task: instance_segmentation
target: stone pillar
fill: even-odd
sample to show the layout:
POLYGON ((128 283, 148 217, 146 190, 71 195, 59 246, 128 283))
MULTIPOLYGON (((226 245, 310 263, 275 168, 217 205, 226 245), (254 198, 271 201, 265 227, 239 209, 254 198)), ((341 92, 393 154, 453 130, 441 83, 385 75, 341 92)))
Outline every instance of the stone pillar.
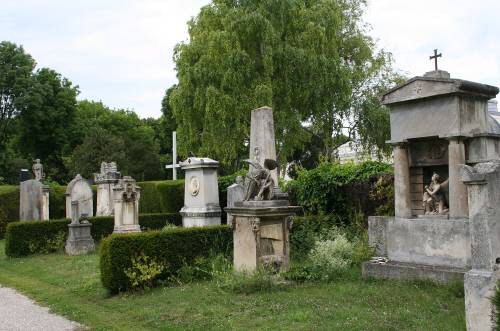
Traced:
POLYGON ((41 207, 42 213, 42 220, 48 220, 50 219, 49 208, 49 186, 44 185, 43 187, 42 202, 42 209, 41 207))
POLYGON ((460 168, 465 162, 465 149, 463 141, 460 137, 454 137, 449 139, 449 145, 448 149, 449 155, 449 212, 450 218, 467 218, 469 215, 468 211, 467 188, 461 180, 460 168))
POLYGON ((494 329, 494 323, 493 316, 495 308, 491 301, 500 275, 497 260, 500 256, 500 192, 497 185, 500 180, 500 160, 490 161, 491 162, 480 163, 472 167, 464 165, 461 168, 461 179, 467 186, 469 205, 469 224, 471 239, 471 263, 472 269, 466 273, 464 278, 466 321, 468 331, 489 331, 494 329))
MULTIPOLYGON (((276 153, 275 138, 273 114, 272 108, 268 107, 264 107, 252 110, 251 115, 250 149, 250 159, 264 166, 265 159, 269 159, 276 160, 276 153)), ((275 169, 270 172, 272 177, 277 187, 278 181, 277 174, 277 170, 275 169)))
POLYGON ((412 218, 411 206, 410 183, 410 175, 408 151, 407 144, 396 144, 394 147, 394 183, 395 205, 395 216, 402 218, 412 218))
POLYGON ((190 157, 185 161, 180 163, 181 169, 185 171, 185 182, 184 205, 180 212, 182 216, 183 227, 205 226, 212 225, 221 225, 221 209, 219 203, 219 199, 217 173, 217 169, 219 165, 217 161, 207 158, 190 157))
POLYGON ((121 177, 121 173, 117 171, 117 166, 115 162, 101 162, 101 168, 100 173, 94 173, 94 183, 97 184, 97 197, 96 216, 109 216, 114 214, 113 191, 113 187, 118 181, 121 177))
POLYGON ((135 180, 129 176, 125 176, 113 187, 114 201, 114 229, 113 233, 141 232, 139 221, 139 211, 140 189, 136 184, 135 180))

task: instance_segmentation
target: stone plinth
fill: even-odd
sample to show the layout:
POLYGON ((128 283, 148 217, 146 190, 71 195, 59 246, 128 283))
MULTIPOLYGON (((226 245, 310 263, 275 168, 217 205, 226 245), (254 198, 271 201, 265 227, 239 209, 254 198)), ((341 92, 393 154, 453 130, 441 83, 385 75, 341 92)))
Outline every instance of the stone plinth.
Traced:
POLYGON ((189 157, 186 161, 180 163, 181 169, 185 171, 185 184, 184 205, 180 212, 183 218, 183 227, 217 225, 221 224, 221 210, 219 202, 217 174, 218 162, 208 158, 189 157))
POLYGON ((303 208, 289 205, 288 201, 284 200, 272 200, 270 201, 252 201, 236 202, 234 207, 229 207, 225 209, 227 213, 233 217, 232 226, 233 230, 234 252, 234 266, 236 271, 252 272, 260 268, 267 268, 276 271, 287 271, 289 268, 289 258, 290 254, 289 241, 289 231, 292 225, 290 217, 300 212, 303 208))
POLYGON ((462 181, 467 186, 469 205, 469 212, 471 240, 471 261, 472 269, 466 273, 464 282, 467 329, 477 331, 494 330, 494 306, 491 301, 498 281, 500 277, 500 272, 497 260, 500 256, 500 191, 497 186, 500 181, 500 159, 488 162, 478 163, 474 167, 462 166, 462 181))
POLYGON ((19 219, 22 221, 47 220, 49 219, 49 187, 44 185, 39 181, 35 179, 20 182, 20 212, 19 219))
POLYGON ((78 255, 85 254, 91 252, 95 250, 95 244, 93 239, 91 235, 91 228, 92 224, 88 222, 83 223, 72 223, 68 225, 69 235, 66 243, 65 250, 68 255, 78 255))
POLYGON ((78 220, 81 215, 85 214, 89 217, 93 217, 93 194, 92 189, 88 182, 78 173, 75 178, 68 184, 65 195, 66 197, 66 218, 73 218, 72 206, 72 202, 78 202, 79 208, 79 215, 77 215, 78 220))
POLYGON ((115 224, 113 233, 141 232, 139 221, 139 211, 140 189, 136 184, 135 180, 128 176, 123 176, 113 188, 114 200, 114 218, 115 224))
POLYGON ((382 277, 402 278, 406 275, 412 278, 430 279, 445 282, 455 277, 463 278, 463 273, 470 268, 471 263, 469 219, 449 219, 439 215, 421 215, 420 217, 411 219, 394 217, 376 216, 369 217, 369 245, 376 248, 375 255, 387 257, 391 263, 374 265, 370 262, 366 262, 363 268, 363 275, 370 277, 382 277), (384 272, 384 268, 392 269, 384 272))
POLYGON ((96 216, 109 216, 114 214, 113 187, 118 181, 121 177, 121 173, 117 171, 117 166, 115 162, 102 162, 101 165, 100 173, 94 173, 94 181, 97 186, 97 197, 96 216))

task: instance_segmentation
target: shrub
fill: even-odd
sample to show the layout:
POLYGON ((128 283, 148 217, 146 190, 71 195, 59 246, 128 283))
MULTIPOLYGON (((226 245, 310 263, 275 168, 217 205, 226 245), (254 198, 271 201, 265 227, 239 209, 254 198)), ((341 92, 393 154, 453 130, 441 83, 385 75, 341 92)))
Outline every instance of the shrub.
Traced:
POLYGON ((169 266, 168 270, 164 270, 158 277, 159 280, 167 280, 174 275, 186 264, 191 265, 198 258, 221 253, 226 255, 232 246, 232 230, 224 225, 218 226, 187 228, 179 228, 163 231, 155 231, 132 234, 115 234, 103 240, 100 251, 100 261, 101 279, 103 286, 113 293, 130 289, 132 285, 124 271, 132 266, 131 257, 139 254, 143 254, 169 266))
POLYGON ((239 272, 235 272, 231 269, 224 272, 219 273, 215 275, 214 280, 217 287, 223 290, 239 294, 250 294, 258 292, 267 292, 284 288, 284 283, 279 281, 279 275, 275 275, 271 272, 260 269, 252 273, 239 272))
POLYGON ((495 311, 495 314, 496 330, 500 330, 500 281, 498 281, 496 289, 495 294, 492 299, 495 311))
POLYGON ((349 163, 345 164, 335 163, 323 163, 315 169, 299 171, 298 178, 285 186, 293 204, 303 206, 306 214, 323 215, 335 214, 338 219, 347 224, 350 222, 349 215, 355 210, 359 210, 365 215, 374 215, 376 210, 386 201, 371 194, 380 176, 387 176, 387 181, 383 184, 392 185, 391 177, 392 167, 384 163, 372 161, 368 161, 360 164, 349 163))
POLYGON ((351 266, 354 248, 352 243, 348 241, 346 237, 342 234, 333 239, 323 240, 319 240, 315 243, 315 247, 310 251, 309 258, 313 267, 319 272, 323 274, 323 279, 328 279, 331 275, 335 275, 351 266))
POLYGON ((160 274, 165 270, 167 266, 163 263, 142 254, 132 258, 132 266, 124 271, 129 280, 131 285, 133 289, 149 289, 153 287, 160 274))
MULTIPOLYGON (((18 222, 10 223, 7 228, 5 252, 7 256, 14 257, 18 257, 25 256, 36 253, 49 253, 54 251, 51 247, 53 241, 60 232, 64 233, 64 242, 67 238, 69 219, 64 219, 62 220, 39 221, 25 222, 18 222)), ((139 223, 141 227, 148 230, 156 229, 160 229, 170 222, 174 222, 179 223, 180 215, 167 213, 163 214, 151 214, 139 215, 139 223)), ((92 223, 91 234, 95 241, 99 241, 108 236, 113 232, 114 226, 114 216, 96 217, 89 218, 89 222, 92 223)))

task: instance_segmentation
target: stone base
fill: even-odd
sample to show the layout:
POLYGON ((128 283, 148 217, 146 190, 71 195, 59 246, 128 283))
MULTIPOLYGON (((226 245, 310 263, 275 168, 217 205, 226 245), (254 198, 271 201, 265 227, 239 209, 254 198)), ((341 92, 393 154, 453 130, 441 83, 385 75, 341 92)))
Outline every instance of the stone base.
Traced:
POLYGON ((123 225, 119 227, 115 227, 113 231, 113 233, 130 233, 141 232, 140 225, 138 224, 134 225, 123 225))
POLYGON ((432 280, 444 284, 456 281, 463 281, 464 275, 467 270, 462 268, 458 268, 437 266, 433 266, 392 261, 382 264, 368 261, 363 263, 362 268, 362 273, 363 277, 372 278, 398 279, 401 280, 413 280, 417 279, 424 280, 432 280))
POLYGON ((95 250, 95 244, 93 239, 91 236, 91 228, 92 224, 88 223, 74 224, 73 223, 68 225, 69 233, 65 248, 66 253, 69 255, 77 255, 86 254, 95 250))
POLYGON ((486 271, 473 269, 466 273, 464 281, 466 318, 467 330, 481 331, 492 330, 494 329, 494 307, 491 301, 491 299, 494 295, 496 284, 494 273, 486 271))
POLYGON ((221 218, 220 216, 216 217, 199 217, 187 216, 183 216, 182 223, 184 228, 185 227, 190 227, 209 226, 220 225, 221 223, 221 218))

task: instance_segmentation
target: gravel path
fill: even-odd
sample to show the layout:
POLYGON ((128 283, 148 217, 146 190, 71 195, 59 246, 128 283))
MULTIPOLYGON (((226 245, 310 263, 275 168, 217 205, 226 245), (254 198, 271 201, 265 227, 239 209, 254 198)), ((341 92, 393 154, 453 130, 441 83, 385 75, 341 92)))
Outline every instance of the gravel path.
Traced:
POLYGON ((4 331, 24 330, 51 331, 74 330, 80 326, 80 324, 66 319, 57 315, 50 313, 48 308, 42 307, 38 305, 33 301, 25 296, 20 294, 11 288, 0 287, 0 330, 4 331))

